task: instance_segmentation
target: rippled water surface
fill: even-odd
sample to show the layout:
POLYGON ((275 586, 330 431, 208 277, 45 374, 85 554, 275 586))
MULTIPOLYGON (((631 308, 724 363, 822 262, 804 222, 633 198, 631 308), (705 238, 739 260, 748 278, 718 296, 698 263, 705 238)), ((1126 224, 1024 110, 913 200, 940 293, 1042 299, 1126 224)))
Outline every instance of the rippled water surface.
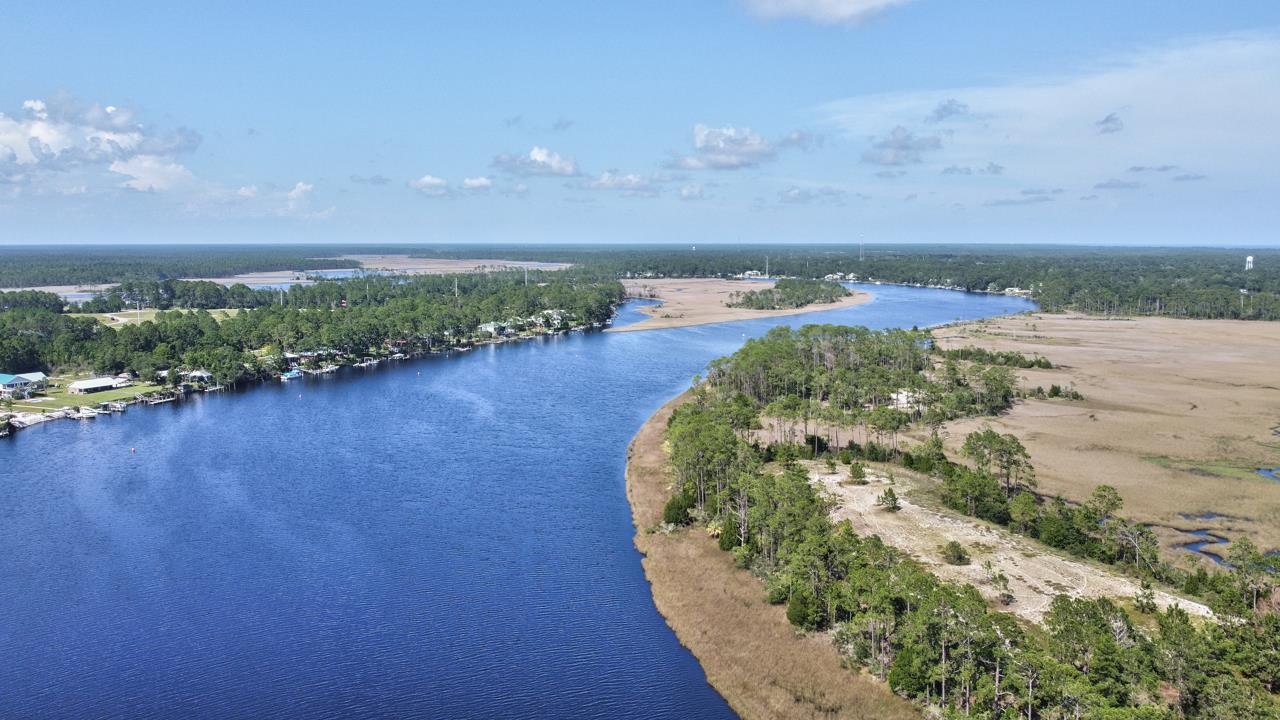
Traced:
MULTIPOLYGON (((714 359, 776 324, 821 321, 884 327, 922 325, 1028 309, 1020 299, 876 286, 876 301, 856 308, 797 317, 641 333, 576 334, 288 384, 275 384, 83 422, 61 421, 21 431, 0 445, 0 718, 594 717, 615 718, 733 717, 655 610, 639 562, 623 486, 624 448, 643 420, 714 359)), ((618 322, 636 318, 628 307, 618 322)))

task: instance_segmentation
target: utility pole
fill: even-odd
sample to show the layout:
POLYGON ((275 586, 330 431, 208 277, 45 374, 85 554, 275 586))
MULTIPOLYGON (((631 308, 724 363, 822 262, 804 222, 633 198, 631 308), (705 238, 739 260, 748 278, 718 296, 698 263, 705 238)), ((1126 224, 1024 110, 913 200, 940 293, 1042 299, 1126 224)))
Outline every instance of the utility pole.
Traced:
POLYGON ((860 234, 859 245, 859 262, 862 262, 864 258, 863 246, 865 235, 860 234))
POLYGON ((769 257, 770 256, 766 255, 766 265, 765 278, 770 277, 769 270, 769 257))

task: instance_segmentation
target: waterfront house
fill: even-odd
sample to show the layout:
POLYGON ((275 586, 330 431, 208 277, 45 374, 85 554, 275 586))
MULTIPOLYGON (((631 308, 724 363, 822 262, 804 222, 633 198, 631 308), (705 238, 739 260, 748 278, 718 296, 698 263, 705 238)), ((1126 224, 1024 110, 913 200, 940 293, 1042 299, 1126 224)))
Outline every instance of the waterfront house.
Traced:
POLYGON ((17 377, 24 378, 29 381, 27 388, 28 393, 42 391, 47 388, 48 382, 48 378, 46 374, 42 372, 31 372, 29 373, 20 373, 17 377))
POLYGON ((127 385, 127 382, 124 382, 114 377, 101 377, 74 381, 67 386, 70 393, 75 394, 88 394, 127 385))
POLYGON ((29 391, 31 381, 22 375, 4 374, 0 374, 0 397, 5 398, 25 397, 29 391))

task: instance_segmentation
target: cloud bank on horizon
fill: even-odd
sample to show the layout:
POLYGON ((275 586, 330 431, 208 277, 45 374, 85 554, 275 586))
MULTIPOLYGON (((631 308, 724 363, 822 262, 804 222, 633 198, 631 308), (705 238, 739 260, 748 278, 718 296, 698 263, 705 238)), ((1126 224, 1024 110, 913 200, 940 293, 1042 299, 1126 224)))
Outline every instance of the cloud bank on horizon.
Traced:
MULTIPOLYGON (((156 92, 147 105, 167 104, 161 113, 124 100, 142 89, 111 92, 51 75, 35 83, 53 88, 48 95, 4 97, 17 91, 0 79, 0 221, 10 228, 0 242, 104 240, 99 223, 112 223, 135 239, 173 239, 174 231, 207 241, 235 232, 241 240, 312 239, 355 241, 580 240, 833 241, 868 232, 881 239, 1089 242, 1276 243, 1279 141, 1271 131, 1280 120, 1280 31, 1266 27, 1206 36, 1184 33, 1110 52, 1097 52, 1036 72, 1019 72, 1016 63, 942 74, 970 82, 931 82, 918 68, 893 91, 854 72, 848 82, 805 83, 802 102, 780 107, 757 103, 754 94, 815 68, 810 62, 745 44, 741 50, 762 53, 777 75, 711 73, 677 56, 665 78, 680 77, 667 98, 638 80, 543 83, 532 96, 512 88, 513 104, 560 106, 556 112, 495 113, 482 107, 505 99, 500 87, 481 100, 413 111, 411 91, 400 96, 399 118, 388 107, 319 117, 278 107, 260 123, 211 112, 209 122, 169 120, 183 109, 156 92), (613 92, 620 108, 594 103, 593 89, 613 92), (302 127, 295 138, 280 127, 302 127)), ((723 43, 782 35, 844 48, 862 41, 891 44, 928 23, 937 5, 926 0, 742 0, 740 17, 726 16, 723 43)), ((849 57, 902 63, 911 54, 855 49, 849 57)), ((494 70, 459 68, 457 82, 479 84, 494 70)), ((602 57, 599 71, 609 77, 628 62, 602 57)))

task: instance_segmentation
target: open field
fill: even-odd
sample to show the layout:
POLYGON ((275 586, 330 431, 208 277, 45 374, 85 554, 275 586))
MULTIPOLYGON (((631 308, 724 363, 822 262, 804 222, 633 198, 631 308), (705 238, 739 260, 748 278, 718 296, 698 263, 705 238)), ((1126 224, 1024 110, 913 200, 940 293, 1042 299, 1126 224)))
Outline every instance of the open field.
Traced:
POLYGON ((668 403, 646 422, 629 446, 626 487, 636 529, 635 544, 644 555, 643 565, 658 609, 681 641, 697 657, 709 680, 741 717, 749 719, 798 718, 918 718, 919 711, 873 678, 841 668, 839 656, 827 635, 799 635, 786 620, 784 607, 767 605, 762 583, 750 573, 735 567, 731 554, 719 551, 716 541, 695 527, 670 533, 649 531, 659 523, 671 486, 662 437, 673 409, 689 397, 688 393, 668 403))
POLYGON ((773 285, 766 282, 710 278, 658 279, 624 280, 623 284, 630 296, 659 299, 663 304, 641 309, 650 319, 621 328, 610 329, 611 332, 626 332, 688 326, 769 317, 786 316, 853 306, 869 301, 872 297, 868 293, 856 292, 836 303, 806 306, 798 309, 772 310, 758 310, 728 307, 726 303, 733 293, 764 289, 773 285))
POLYGON ((949 452, 956 454, 966 434, 988 423, 997 431, 1014 433, 1026 446, 1037 471, 1040 492, 1082 502, 1097 484, 1113 484, 1126 502, 1122 514, 1154 526, 1168 551, 1195 539, 1178 529, 1208 528, 1229 538, 1247 534, 1264 549, 1280 548, 1280 483, 1256 474, 1258 468, 1280 466, 1280 323, 1149 318, 1113 319, 1073 315, 1024 315, 941 328, 934 332, 942 347, 976 346, 1046 356, 1056 367, 1051 370, 1018 370, 1025 386, 1074 385, 1086 398, 1082 401, 1028 399, 1000 418, 959 420, 944 427, 949 452))
POLYGON ((342 259, 355 260, 366 270, 375 270, 406 274, 440 274, 484 272, 498 270, 526 269, 535 270, 558 270, 570 267, 571 263, 562 263, 493 259, 444 259, 411 257, 407 255, 373 255, 354 254, 338 256, 342 259))
MULTIPOLYGON (((124 311, 113 313, 71 313, 71 317, 91 317, 106 325, 113 327, 140 323, 154 320, 158 310, 148 308, 140 310, 124 311)), ((233 308, 227 309, 212 309, 207 311, 214 319, 220 323, 239 313, 241 309, 233 308)), ((191 310, 183 309, 173 309, 164 312, 191 312, 191 310)))
MULTIPOLYGON (((835 499, 834 520, 848 519, 860 535, 878 535, 888 544, 902 549, 942 579, 974 585, 994 606, 1000 592, 990 581, 983 563, 989 561, 994 569, 1009 578, 1008 590, 1016 600, 1004 610, 1039 624, 1055 596, 1063 594, 1076 598, 1107 597, 1123 601, 1138 595, 1140 583, 1099 564, 1065 556, 996 525, 917 503, 923 483, 938 483, 894 467, 894 487, 902 505, 899 511, 887 512, 875 505, 875 499, 890 484, 883 471, 867 469, 867 485, 848 484, 846 468, 834 474, 818 468, 820 463, 806 462, 811 478, 835 499), (951 540, 961 543, 972 558, 971 564, 959 566, 943 563, 941 550, 951 540)), ((1177 604, 1194 616, 1211 617, 1211 611, 1204 605, 1157 589, 1155 602, 1162 608, 1177 604)))

